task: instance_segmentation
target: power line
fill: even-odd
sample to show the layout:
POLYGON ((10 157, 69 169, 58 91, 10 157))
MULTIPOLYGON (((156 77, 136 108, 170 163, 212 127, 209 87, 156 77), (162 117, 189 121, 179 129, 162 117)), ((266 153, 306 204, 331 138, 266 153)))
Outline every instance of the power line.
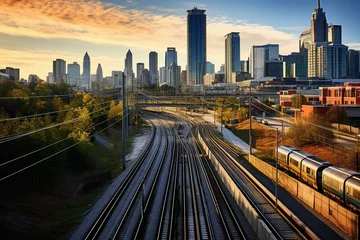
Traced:
MULTIPOLYGON (((101 105, 112 102, 113 101, 117 101, 115 100, 111 100, 109 101, 108 101, 100 103, 89 105, 81 106, 68 109, 66 109, 55 111, 43 113, 30 115, 18 117, 13 118, 1 119, 0 118, 0 122, 16 120, 21 120, 25 119, 30 118, 41 116, 49 114, 59 113, 62 112, 66 112, 72 110, 74 110, 80 107, 89 107, 101 105)), ((117 100, 122 100, 122 98, 118 99, 117 100)))
MULTIPOLYGON (((7 136, 4 138, 0 139, 0 144, 14 140, 36 133, 41 131, 46 130, 68 124, 78 122, 85 119, 85 117, 80 117, 75 119, 74 119, 64 122, 58 123, 53 125, 38 129, 29 131, 29 132, 18 134, 7 136)), ((107 106, 107 107, 97 110, 93 112, 89 113, 89 116, 96 113, 101 111, 110 107, 111 106, 107 106)))
MULTIPOLYGON (((31 152, 25 154, 21 156, 17 157, 13 159, 0 164, 0 167, 7 165, 18 160, 33 154, 60 143, 69 139, 71 139, 71 137, 67 137, 58 141, 40 148, 31 152)), ((88 128, 83 131, 85 132, 106 122, 116 117, 117 116, 114 116, 102 122, 88 128)), ((105 114, 102 114, 95 117, 97 117, 108 113, 103 113, 105 114)), ((120 120, 121 120, 124 118, 122 117, 120 120)), ((129 115, 128 113, 127 115, 129 115)))
MULTIPOLYGON (((74 144, 59 151, 32 164, 6 176, 0 179, 0 183, 1 182, 7 179, 24 171, 45 161, 67 150, 82 143, 85 140, 80 140, 80 141, 74 144)), ((121 121, 122 119, 118 121, 114 123, 113 123, 107 127, 90 136, 91 137, 92 137, 104 131, 121 121)))

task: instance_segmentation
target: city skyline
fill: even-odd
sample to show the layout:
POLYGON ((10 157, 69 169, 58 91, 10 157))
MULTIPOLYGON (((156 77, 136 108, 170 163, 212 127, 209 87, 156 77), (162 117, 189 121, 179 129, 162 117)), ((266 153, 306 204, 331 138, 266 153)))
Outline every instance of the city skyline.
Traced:
MULTIPOLYGON (((241 48, 241 60, 245 60, 249 54, 250 46, 271 43, 280 45, 280 54, 287 54, 298 51, 298 40, 301 33, 310 26, 310 16, 317 4, 316 0, 307 0, 300 3, 288 3, 282 0, 273 0, 274 7, 270 8, 272 18, 267 18, 262 15, 269 6, 265 0, 245 1, 237 4, 233 1, 226 1, 226 5, 229 9, 220 6, 213 1, 194 3, 183 2, 176 4, 172 1, 160 4, 155 1, 131 1, 91 2, 79 1, 75 3, 63 0, 53 1, 44 1, 34 0, 27 3, 5 0, 2 7, 6 13, 0 16, 0 38, 2 54, 0 58, 0 65, 4 67, 9 66, 21 69, 21 77, 27 79, 29 74, 38 74, 43 80, 52 69, 51 62, 58 57, 68 62, 75 62, 82 63, 82 58, 85 52, 89 52, 92 62, 91 73, 95 73, 98 63, 102 64, 105 76, 110 75, 112 70, 124 70, 123 57, 130 48, 133 53, 134 63, 141 62, 148 68, 148 55, 150 51, 165 52, 167 46, 175 46, 178 51, 178 64, 186 68, 186 11, 196 6, 207 11, 207 61, 214 63, 217 70, 225 61, 223 36, 229 32, 239 31, 242 37, 241 48), (257 4, 257 14, 243 13, 245 8, 249 10, 257 4), (234 14, 232 9, 237 6, 241 6, 240 14, 234 14), (144 44, 144 33, 148 34, 147 44, 144 44), (117 23, 112 25, 113 19, 118 19, 117 23), (278 14, 283 18, 281 23, 278 14), (32 9, 31 4, 37 6, 32 9), (297 11, 292 12, 295 7, 297 11)), ((343 31, 343 43, 351 49, 360 49, 360 41, 353 12, 360 4, 355 1, 348 1, 344 3, 338 3, 333 0, 322 0, 321 5, 326 11, 329 24, 342 25, 343 31)), ((159 63, 164 62, 164 56, 159 54, 159 63)))

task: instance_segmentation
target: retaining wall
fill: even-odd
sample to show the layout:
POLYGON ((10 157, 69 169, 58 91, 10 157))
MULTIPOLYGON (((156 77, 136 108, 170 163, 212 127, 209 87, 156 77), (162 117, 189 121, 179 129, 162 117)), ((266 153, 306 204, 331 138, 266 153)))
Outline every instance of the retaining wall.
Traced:
MULTIPOLYGON (((337 202, 322 194, 310 187, 296 179, 288 175, 281 171, 278 171, 278 182, 280 186, 281 186, 289 192, 303 201, 309 206, 324 217, 329 220, 339 228, 351 236, 352 239, 359 239, 359 215, 358 215, 347 209, 337 202)), ((251 164, 255 167, 261 172, 276 182, 276 168, 252 155, 249 160, 251 164)))

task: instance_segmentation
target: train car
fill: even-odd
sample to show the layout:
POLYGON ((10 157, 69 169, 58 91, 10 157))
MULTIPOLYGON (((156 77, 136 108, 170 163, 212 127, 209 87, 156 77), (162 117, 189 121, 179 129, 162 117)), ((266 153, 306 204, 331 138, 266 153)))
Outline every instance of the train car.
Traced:
POLYGON ((345 187, 346 181, 354 176, 359 177, 360 177, 360 173, 346 169, 334 166, 330 166, 330 167, 325 168, 322 173, 322 188, 325 193, 334 197, 342 201, 346 202, 345 197, 345 187))
POLYGON ((278 162, 280 166, 287 170, 289 170, 289 157, 290 153, 291 153, 295 151, 299 151, 299 150, 290 146, 280 146, 278 149, 278 162))
POLYGON ((346 188, 345 195, 345 203, 354 209, 358 210, 359 208, 360 210, 360 177, 356 176, 354 176, 350 178, 345 182, 345 190, 346 188))
POLYGON ((304 159, 301 163, 300 169, 301 169, 300 179, 321 192, 322 192, 322 173, 324 169, 332 165, 331 163, 325 161, 318 158, 314 156, 309 156, 304 159))
POLYGON ((313 157, 313 155, 297 150, 299 151, 294 151, 289 154, 288 167, 289 165, 289 171, 296 175, 296 176, 300 178, 301 176, 301 169, 302 161, 308 157, 313 157))

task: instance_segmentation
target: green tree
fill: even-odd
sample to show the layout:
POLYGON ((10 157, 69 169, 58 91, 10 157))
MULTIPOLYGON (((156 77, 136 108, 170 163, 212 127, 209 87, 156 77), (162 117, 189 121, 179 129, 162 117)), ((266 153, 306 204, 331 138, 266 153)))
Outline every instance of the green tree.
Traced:
POLYGON ((306 97, 302 94, 297 94, 293 96, 292 101, 292 107, 295 108, 300 108, 307 103, 307 101, 306 97))
POLYGON ((336 123, 345 124, 348 118, 347 115, 346 110, 345 112, 344 108, 337 106, 332 106, 326 113, 325 115, 327 120, 332 123, 336 123))

